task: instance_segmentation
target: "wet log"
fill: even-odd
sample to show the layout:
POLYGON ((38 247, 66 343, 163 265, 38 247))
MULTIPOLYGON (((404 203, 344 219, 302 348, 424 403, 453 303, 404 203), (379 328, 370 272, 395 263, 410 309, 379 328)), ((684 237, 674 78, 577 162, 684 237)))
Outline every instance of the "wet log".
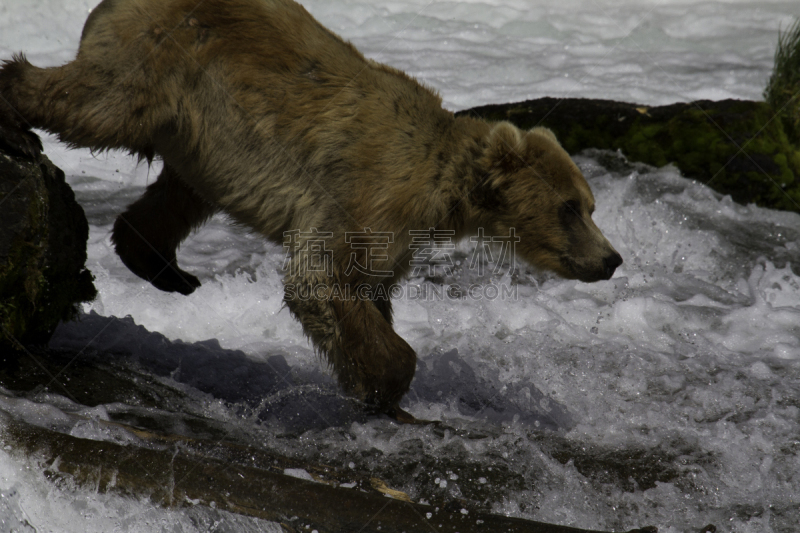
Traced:
POLYGON ((492 120, 507 120, 524 129, 541 126, 552 129, 570 155, 589 148, 619 151, 630 160, 660 167, 673 162, 685 177, 697 180, 743 204, 753 203, 765 207, 800 212, 800 150, 784 129, 784 122, 767 102, 733 100, 692 102, 653 107, 605 100, 541 98, 517 103, 480 106, 457 113, 492 120))
MULTIPOLYGON (((390 533, 430 531, 471 533, 475 532, 540 533, 596 533, 600 532, 468 511, 457 505, 440 508, 407 501, 402 493, 389 489, 380 480, 372 479, 367 483, 357 479, 342 487, 341 474, 330 468, 312 469, 314 481, 298 478, 275 471, 274 465, 286 462, 249 449, 240 449, 227 443, 198 443, 183 438, 173 439, 130 428, 143 442, 143 447, 79 438, 23 423, 12 422, 1 432, 0 443, 39 461, 48 477, 92 490, 148 498, 155 505, 170 508, 204 505, 278 523, 287 532, 306 532, 315 530, 321 533, 373 532, 390 533), (212 445, 216 448, 230 448, 224 455, 249 458, 250 463, 223 461, 205 454, 203 450, 212 445)), ((634 529, 630 533, 654 533, 654 528, 634 529)))

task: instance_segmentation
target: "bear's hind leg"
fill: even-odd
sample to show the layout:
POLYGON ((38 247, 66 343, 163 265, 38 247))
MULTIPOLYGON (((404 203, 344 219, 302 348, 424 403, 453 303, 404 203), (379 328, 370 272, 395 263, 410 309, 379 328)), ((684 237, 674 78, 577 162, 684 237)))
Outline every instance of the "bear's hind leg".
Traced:
POLYGON ((18 108, 19 106, 15 98, 19 75, 24 59, 16 58, 11 61, 5 61, 0 64, 0 145, 18 155, 24 155, 34 158, 42 151, 42 144, 37 135, 31 131, 31 125, 18 108))
POLYGON ((169 292, 178 292, 185 295, 192 293, 201 284, 197 278, 179 268, 176 259, 176 249, 192 230, 206 221, 218 209, 201 198, 189 187, 183 183, 172 168, 165 163, 163 170, 156 181, 148 186, 142 197, 128 207, 125 212, 119 215, 114 224, 112 238, 117 253, 123 262, 132 272, 151 283, 158 289, 169 292))
POLYGON ((121 73, 104 64, 115 51, 111 50, 104 56, 100 54, 86 58, 81 52, 73 62, 57 67, 39 68, 29 63, 23 55, 15 54, 12 59, 0 62, 0 127, 13 134, 11 140, 18 152, 40 152, 37 139, 29 128, 40 128, 58 135, 60 140, 76 147, 86 147, 96 150, 120 148, 152 159, 154 151, 151 140, 163 125, 174 119, 174 109, 165 103, 170 101, 155 93, 158 86, 153 80, 146 80, 139 70, 129 73, 121 73))

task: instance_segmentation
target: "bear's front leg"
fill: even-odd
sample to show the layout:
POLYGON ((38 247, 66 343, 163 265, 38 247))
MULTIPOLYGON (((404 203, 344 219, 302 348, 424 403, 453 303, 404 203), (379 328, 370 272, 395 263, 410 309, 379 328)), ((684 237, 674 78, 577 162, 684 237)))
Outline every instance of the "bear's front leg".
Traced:
POLYGON ((416 368, 416 353, 393 329, 376 305, 371 300, 360 298, 357 293, 365 291, 334 291, 331 277, 307 275, 303 276, 287 276, 285 283, 285 301, 291 312, 301 323, 305 332, 331 365, 338 380, 346 392, 360 398, 371 408, 392 414, 402 420, 403 413, 396 405, 408 390, 416 368))
POLYGON ((334 365, 338 378, 345 388, 381 410, 393 409, 408 390, 416 368, 416 355, 413 349, 397 334, 386 320, 372 300, 356 299, 332 299, 331 303, 337 323, 337 347, 341 352, 342 362, 338 365, 334 365))

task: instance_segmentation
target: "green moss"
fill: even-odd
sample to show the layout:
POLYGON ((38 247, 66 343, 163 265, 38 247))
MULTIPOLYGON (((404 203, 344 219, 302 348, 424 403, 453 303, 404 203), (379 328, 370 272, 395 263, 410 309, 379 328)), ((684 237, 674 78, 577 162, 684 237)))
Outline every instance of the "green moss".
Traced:
MULTIPOLYGON (((569 152, 578 151, 588 145, 596 145, 600 148, 606 148, 610 149, 613 143, 613 138, 594 128, 588 128, 580 125, 559 136, 559 140, 564 148, 569 152)), ((555 133, 558 137, 558 132, 555 133)))
POLYGON ((786 134, 781 121, 772 120, 774 112, 767 103, 730 101, 726 102, 689 104, 683 111, 669 118, 666 123, 650 124, 654 118, 642 117, 615 143, 630 159, 661 167, 670 162, 674 162, 684 175, 698 179, 724 194, 729 194, 740 203, 756 203, 763 206, 800 211, 800 206, 795 204, 794 196, 786 193, 796 188, 796 177, 800 172, 800 155, 786 134))
POLYGON ((765 100, 776 110, 781 111, 781 118, 785 128, 791 139, 796 143, 800 140, 800 21, 796 21, 786 33, 780 33, 776 50, 774 68, 764 92, 765 100))

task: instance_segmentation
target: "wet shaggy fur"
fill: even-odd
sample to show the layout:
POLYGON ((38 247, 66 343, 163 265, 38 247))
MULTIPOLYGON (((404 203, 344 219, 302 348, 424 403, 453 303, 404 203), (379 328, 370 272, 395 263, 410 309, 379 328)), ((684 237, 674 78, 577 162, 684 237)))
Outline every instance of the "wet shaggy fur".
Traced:
POLYGON ((457 238, 482 227, 487 235, 507 235, 512 227, 520 239, 516 252, 531 264, 586 282, 609 278, 622 260, 591 220, 595 200, 584 178, 549 130, 522 131, 508 123, 487 123, 447 112, 434 92, 397 70, 364 58, 354 47, 323 27, 292 0, 104 0, 87 19, 76 60, 58 68, 37 68, 18 55, 0 69, 0 127, 16 136, 21 153, 38 149, 26 128, 37 127, 56 133, 66 144, 97 149, 123 148, 145 158, 163 158, 163 174, 116 221, 112 234, 118 255, 132 271, 162 290, 191 293, 200 282, 176 265, 175 249, 190 232, 219 209, 276 243, 283 243, 285 232, 302 231, 285 278, 285 302, 320 352, 327 358, 344 389, 381 409, 391 409, 408 389, 415 370, 415 352, 393 331, 391 301, 335 297, 333 286, 390 286, 409 270, 411 229, 454 230, 457 238), (332 234, 326 243, 332 272, 310 268, 308 240, 312 228, 332 234), (393 238, 377 255, 351 246, 347 232, 391 232, 393 238), (348 268, 354 259, 370 270, 348 268))

